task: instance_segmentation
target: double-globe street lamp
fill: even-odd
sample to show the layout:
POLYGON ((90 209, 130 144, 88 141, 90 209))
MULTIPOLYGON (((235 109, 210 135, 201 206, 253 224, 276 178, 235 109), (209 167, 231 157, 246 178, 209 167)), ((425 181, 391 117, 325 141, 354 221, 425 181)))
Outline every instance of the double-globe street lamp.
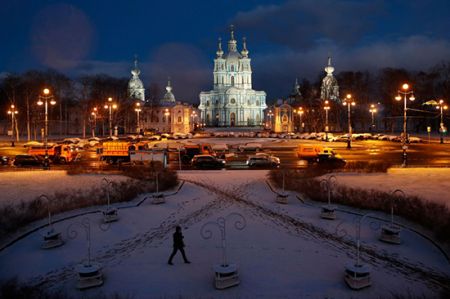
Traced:
POLYGON ((197 130, 196 129, 197 115, 197 114, 194 110, 191 114, 192 123, 193 131, 197 130))
POLYGON ((444 142, 444 134, 446 130, 443 120, 443 110, 447 110, 448 108, 449 107, 445 104, 444 103, 443 99, 439 100, 439 105, 435 107, 440 110, 440 126, 439 130, 440 134, 440 143, 443 144, 444 142))
POLYGON ((96 120, 98 116, 98 108, 96 107, 94 107, 91 113, 93 121, 92 130, 92 137, 95 137, 96 124, 96 120))
POLYGON ((330 109, 329 101, 327 100, 325 100, 324 104, 324 108, 326 117, 325 118, 325 126, 326 140, 328 143, 328 134, 329 130, 328 117, 328 113, 330 109))
POLYGON ((137 130, 136 130, 139 135, 140 133, 140 128, 141 130, 140 123, 140 112, 142 111, 141 107, 141 103, 137 102, 135 105, 135 109, 134 110, 137 114, 137 130))
MULTIPOLYGON (((11 114, 11 146, 14 147, 14 137, 15 119, 15 115, 18 114, 18 110, 16 108, 14 104, 12 104, 7 112, 10 116, 11 114)), ((19 141, 18 133, 17 131, 16 138, 17 136, 17 141, 19 141)))
POLYGON ((375 128, 374 115, 374 114, 378 112, 377 111, 375 104, 371 104, 370 107, 369 111, 371 114, 371 127, 370 131, 372 132, 372 135, 375 128))
POLYGON ((296 110, 294 110, 294 113, 297 113, 299 118, 299 124, 298 129, 299 133, 301 130, 301 132, 303 131, 303 127, 302 116, 304 112, 303 107, 300 107, 296 110))
POLYGON ((43 93, 39 95, 39 99, 37 103, 40 106, 44 105, 45 114, 44 143, 45 150, 44 165, 43 164, 44 169, 49 169, 49 165, 48 146, 48 103, 50 102, 51 106, 56 104, 56 102, 51 94, 49 88, 44 88, 43 93))
POLYGON ((407 129, 407 95, 410 95, 409 99, 410 101, 414 101, 415 100, 414 93, 410 88, 409 84, 405 83, 402 86, 402 90, 398 90, 398 95, 394 98, 398 101, 401 101, 402 97, 400 96, 403 95, 404 103, 403 129, 402 144, 402 149, 403 151, 402 156, 403 160, 402 167, 406 167, 407 163, 407 146, 406 144, 408 140, 407 129))
POLYGON ((351 106, 355 106, 356 104, 354 100, 353 99, 351 94, 347 94, 345 99, 343 103, 343 105, 348 107, 348 134, 347 145, 347 149, 351 149, 352 130, 351 123, 351 106))
POLYGON ((107 102, 104 106, 105 109, 109 109, 109 133, 111 139, 112 137, 112 111, 113 109, 117 109, 117 104, 113 103, 113 99, 110 97, 109 97, 107 102))
POLYGON ((269 113, 268 111, 267 115, 269 118, 270 129, 272 132, 273 127, 272 122, 272 118, 274 115, 272 111, 273 110, 269 110, 269 113))

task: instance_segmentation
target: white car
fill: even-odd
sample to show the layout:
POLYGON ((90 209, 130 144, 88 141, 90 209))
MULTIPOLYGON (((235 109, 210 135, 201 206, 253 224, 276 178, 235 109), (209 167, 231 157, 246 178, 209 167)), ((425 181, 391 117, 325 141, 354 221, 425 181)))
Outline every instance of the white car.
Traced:
POLYGON ((241 145, 240 144, 239 149, 241 152, 248 151, 260 151, 262 148, 262 144, 260 143, 246 143, 248 144, 241 145))
POLYGON ((409 143, 421 143, 422 141, 422 139, 418 137, 409 137, 409 143))

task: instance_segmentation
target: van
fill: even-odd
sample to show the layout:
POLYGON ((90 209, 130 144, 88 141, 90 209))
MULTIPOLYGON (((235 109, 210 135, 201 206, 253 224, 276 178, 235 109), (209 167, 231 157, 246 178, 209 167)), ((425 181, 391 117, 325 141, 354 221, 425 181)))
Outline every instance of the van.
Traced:
POLYGON ((316 160, 319 154, 319 153, 323 152, 324 148, 320 145, 308 144, 300 144, 297 149, 297 158, 305 160, 312 161, 316 160))

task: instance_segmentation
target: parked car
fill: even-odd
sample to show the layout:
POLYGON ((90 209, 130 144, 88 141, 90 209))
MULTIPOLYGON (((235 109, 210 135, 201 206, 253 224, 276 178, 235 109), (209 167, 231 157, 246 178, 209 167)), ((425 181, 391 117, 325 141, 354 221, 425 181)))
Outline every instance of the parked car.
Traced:
POLYGON ((42 166, 44 161, 42 160, 44 159, 36 155, 28 155, 22 154, 20 155, 16 155, 14 160, 13 165, 18 167, 25 166, 42 166))
POLYGON ((0 156, 0 165, 9 165, 9 157, 7 156, 0 156))
POLYGON ((239 145, 239 151, 242 152, 256 152, 262 150, 262 145, 261 143, 257 143, 251 142, 243 145, 239 145))
POLYGON ((45 145, 41 142, 35 141, 29 141, 25 143, 24 146, 24 147, 29 148, 27 147, 37 146, 41 146, 45 145))
POLYGON ((330 152, 323 152, 318 154, 317 163, 322 166, 329 168, 340 168, 345 166, 346 162, 341 156, 337 154, 333 151, 330 152))
POLYGON ((423 142, 421 138, 417 137, 409 137, 409 143, 419 143, 423 142))
POLYGON ((193 167, 206 169, 205 168, 213 169, 222 168, 226 166, 226 164, 225 160, 216 158, 215 156, 209 155, 195 155, 192 159, 191 163, 193 167))
POLYGON ((278 167, 280 164, 280 160, 278 157, 265 153, 259 153, 257 154, 248 156, 246 163, 249 167, 278 167))

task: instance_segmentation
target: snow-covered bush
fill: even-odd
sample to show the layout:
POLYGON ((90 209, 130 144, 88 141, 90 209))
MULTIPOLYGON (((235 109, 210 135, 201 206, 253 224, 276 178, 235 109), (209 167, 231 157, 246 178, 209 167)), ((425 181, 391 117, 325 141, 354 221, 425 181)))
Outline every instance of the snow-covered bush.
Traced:
MULTIPOLYGON (((444 204, 428 201, 416 196, 408 196, 404 197, 381 191, 347 187, 348 186, 338 185, 333 193, 333 203, 346 205, 363 209, 376 210, 390 213, 391 200, 395 201, 395 214, 421 225, 433 232, 438 240, 450 243, 450 209, 444 204)), ((285 170, 285 189, 296 191, 315 201, 328 202, 327 193, 320 187, 320 180, 315 177, 325 174, 315 170, 297 171, 289 170, 285 170)), ((269 179, 279 187, 282 183, 282 175, 280 170, 272 170, 269 174, 269 179)))

